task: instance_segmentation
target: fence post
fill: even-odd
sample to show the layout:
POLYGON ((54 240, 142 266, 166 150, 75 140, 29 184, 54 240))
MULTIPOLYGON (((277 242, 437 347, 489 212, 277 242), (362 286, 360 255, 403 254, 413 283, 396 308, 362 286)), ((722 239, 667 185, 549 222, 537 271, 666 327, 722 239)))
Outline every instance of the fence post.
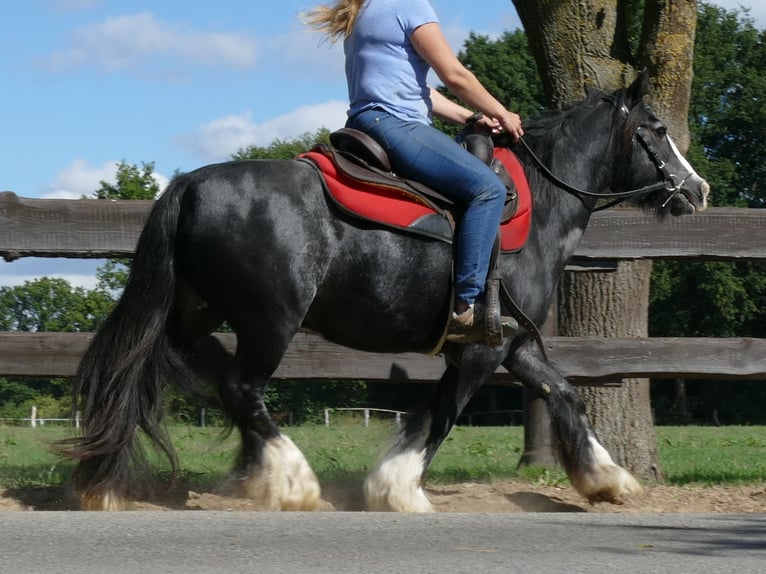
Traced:
POLYGON ((36 405, 31 407, 31 412, 30 417, 31 427, 36 427, 37 421, 37 409, 36 405))
POLYGON ((325 426, 328 427, 330 426, 329 410, 330 409, 326 408, 324 410, 324 416, 325 426))
POLYGON ((365 408, 364 411, 364 426, 365 428, 369 426, 369 423, 370 413, 369 409, 365 408))
POLYGON ((74 424, 76 429, 79 429, 80 427, 80 412, 78 409, 76 412, 75 410, 75 415, 74 424))

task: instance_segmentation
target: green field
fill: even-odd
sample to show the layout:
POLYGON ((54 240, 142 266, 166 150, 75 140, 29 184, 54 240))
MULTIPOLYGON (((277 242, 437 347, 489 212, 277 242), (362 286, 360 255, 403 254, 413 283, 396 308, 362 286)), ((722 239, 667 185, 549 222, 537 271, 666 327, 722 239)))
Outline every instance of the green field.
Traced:
MULTIPOLYGON (((730 426, 726 427, 657 427, 660 460, 667 484, 729 484, 766 483, 766 426, 730 426)), ((547 483, 558 483, 566 480, 561 472, 526 468, 520 473, 516 467, 523 445, 523 430, 519 427, 456 427, 443 445, 429 470, 429 483, 452 483, 471 480, 485 482, 502 479, 516 479, 547 483)), ((322 481, 361 480, 394 435, 394 427, 378 421, 365 429, 358 421, 350 420, 330 426, 305 426, 285 429, 303 451, 322 481)), ((72 430, 50 426, 39 428, 0 426, 0 487, 54 486, 65 482, 71 470, 71 463, 63 461, 50 452, 49 443, 71 435, 72 430)), ((171 427, 171 433, 180 459, 183 477, 192 486, 203 488, 216 484, 225 476, 232 463, 238 442, 236 432, 221 442, 221 428, 171 427)), ((157 457, 157 471, 160 475, 168 470, 157 457)))

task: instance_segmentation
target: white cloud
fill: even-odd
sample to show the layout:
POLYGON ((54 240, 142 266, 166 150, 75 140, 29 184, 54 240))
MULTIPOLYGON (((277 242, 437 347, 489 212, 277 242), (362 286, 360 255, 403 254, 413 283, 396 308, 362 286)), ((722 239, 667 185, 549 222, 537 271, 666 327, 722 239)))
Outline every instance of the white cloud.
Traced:
POLYGON ((243 69, 251 68, 255 65, 257 52, 255 40, 242 34, 199 31, 163 22, 150 12, 132 14, 108 18, 102 22, 88 24, 74 31, 68 47, 51 55, 47 61, 54 69, 63 70, 92 66, 103 71, 142 69, 175 68, 188 64, 211 67, 227 66, 243 69))
POLYGON ((91 166, 85 159, 77 159, 57 174, 54 181, 44 193, 42 197, 53 199, 78 199, 84 196, 90 196, 101 187, 101 182, 105 181, 114 184, 118 162, 114 161, 107 162, 99 166, 91 166))
POLYGON ((324 127, 332 131, 344 126, 348 104, 344 101, 333 100, 319 104, 302 106, 287 114, 269 120, 261 124, 254 123, 250 112, 228 116, 214 120, 200 127, 197 134, 181 136, 180 141, 182 146, 192 151, 204 161, 219 161, 227 159, 239 150, 252 145, 267 146, 276 139, 288 139, 300 136, 307 132, 314 132, 324 127))
MULTIPOLYGON (((42 197, 50 199, 78 199, 84 196, 91 197, 95 191, 100 189, 102 180, 111 184, 116 184, 116 174, 119 162, 115 161, 106 162, 100 166, 91 166, 85 159, 77 159, 57 174, 53 183, 42 193, 42 197)), ((160 188, 164 189, 168 182, 168 178, 155 172, 154 176, 160 188)))

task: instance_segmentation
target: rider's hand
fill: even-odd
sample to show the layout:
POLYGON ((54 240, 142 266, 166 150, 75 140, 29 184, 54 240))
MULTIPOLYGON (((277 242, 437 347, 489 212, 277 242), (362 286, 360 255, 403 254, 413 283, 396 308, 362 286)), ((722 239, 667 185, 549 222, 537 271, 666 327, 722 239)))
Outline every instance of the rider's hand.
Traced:
POLYGON ((505 110, 504 113, 495 118, 487 118, 491 121, 493 121, 498 125, 492 129, 492 133, 506 133, 511 137, 513 141, 518 141, 524 134, 524 132, 520 116, 516 113, 505 110))

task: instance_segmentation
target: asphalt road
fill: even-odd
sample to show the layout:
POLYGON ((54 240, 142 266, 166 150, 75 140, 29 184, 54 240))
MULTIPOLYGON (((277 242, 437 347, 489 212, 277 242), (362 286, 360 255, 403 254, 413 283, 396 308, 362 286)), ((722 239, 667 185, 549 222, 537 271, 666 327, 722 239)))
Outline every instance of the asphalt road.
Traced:
POLYGON ((373 513, 289 513, 154 511, 113 513, 55 512, 7 512, 0 514, 0 572, 11 574, 99 574, 138 573, 145 574, 244 573, 335 574, 358 573, 464 573, 479 574, 510 573, 674 573, 766 573, 766 515, 644 515, 581 513, 455 514, 408 515, 373 513))

